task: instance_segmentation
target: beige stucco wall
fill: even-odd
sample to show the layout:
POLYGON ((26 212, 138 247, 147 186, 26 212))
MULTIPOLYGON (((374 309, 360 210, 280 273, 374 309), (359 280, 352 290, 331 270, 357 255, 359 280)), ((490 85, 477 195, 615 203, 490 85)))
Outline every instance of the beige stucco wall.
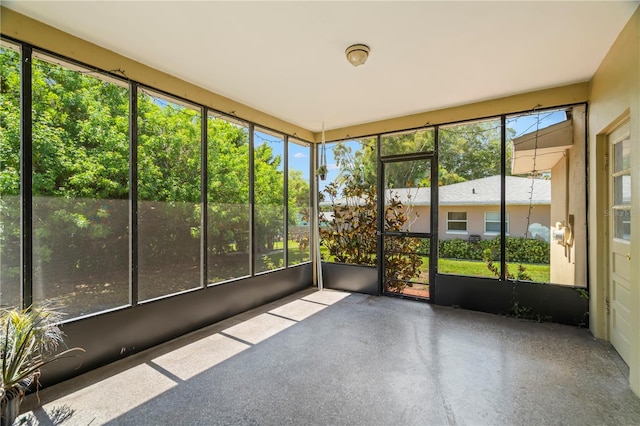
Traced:
MULTIPOLYGON (((468 239, 470 235, 480 235, 482 239, 492 239, 496 237, 496 234, 485 234, 484 229, 484 216, 485 212, 496 212, 500 211, 500 207, 497 205, 493 206, 441 206, 439 213, 439 239, 452 239, 457 238, 468 239), (451 232, 447 232, 447 212, 467 212, 467 233, 451 232)), ((527 218, 529 210, 529 206, 517 205, 510 205, 506 207, 509 218, 509 230, 508 235, 516 237, 524 237, 527 226, 527 218)), ((413 222, 410 230, 416 232, 428 232, 430 206, 414 206, 413 209, 418 215, 417 219, 413 222)), ((550 205, 534 205, 531 212, 530 224, 538 223, 549 228, 550 205)))
POLYGON ((550 282, 560 284, 586 286, 586 193, 585 182, 586 162, 585 141, 586 109, 583 105, 573 108, 573 147, 566 151, 566 156, 551 169, 551 198, 552 202, 550 214, 551 232, 556 230, 555 223, 560 222, 569 223, 570 216, 573 216, 573 244, 566 246, 552 242, 550 249, 550 282))
POLYGON ((631 339, 630 384, 635 393, 640 395, 640 225, 640 151, 640 9, 637 9, 601 63, 590 84, 589 133, 589 223, 590 240, 589 244, 590 300, 590 328, 596 337, 607 339, 607 316, 605 308, 607 289, 607 220, 604 213, 607 208, 607 178, 604 155, 607 150, 607 143, 605 135, 624 119, 630 117, 631 145, 631 181, 632 203, 631 240, 630 252, 631 256, 631 326, 634 331, 631 339))

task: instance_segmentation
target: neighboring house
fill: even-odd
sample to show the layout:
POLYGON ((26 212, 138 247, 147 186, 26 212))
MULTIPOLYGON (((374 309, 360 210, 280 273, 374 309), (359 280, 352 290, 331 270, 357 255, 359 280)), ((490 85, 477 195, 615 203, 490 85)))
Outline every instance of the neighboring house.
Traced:
MULTIPOLYGON (((451 239, 455 238, 470 239, 493 239, 500 234, 500 205, 501 189, 500 175, 493 176, 439 187, 439 239, 451 239)), ((511 176, 506 176, 506 234, 512 236, 539 238, 549 242, 550 228, 551 181, 547 179, 534 179, 511 176)), ((396 188, 387 190, 386 198, 397 197, 406 206, 410 207, 409 222, 406 229, 415 232, 429 232, 431 188, 427 187, 418 188, 396 188)), ((333 212, 321 212, 324 220, 332 220, 333 212)), ((330 202, 324 201, 320 206, 330 206, 330 202)), ((344 200, 336 200, 336 204, 344 204, 344 200)))
MULTIPOLYGON (((500 232, 500 205, 501 189, 500 175, 473 180, 439 187, 439 239, 468 238, 494 239, 500 232)), ((541 238, 548 242, 549 238, 551 194, 550 181, 545 179, 534 179, 511 176, 506 176, 506 235, 534 238, 541 238)), ((429 232, 430 198, 430 188, 400 188, 389 190, 392 194, 397 195, 404 204, 411 205, 415 214, 410 225, 410 230, 416 232, 429 232)))

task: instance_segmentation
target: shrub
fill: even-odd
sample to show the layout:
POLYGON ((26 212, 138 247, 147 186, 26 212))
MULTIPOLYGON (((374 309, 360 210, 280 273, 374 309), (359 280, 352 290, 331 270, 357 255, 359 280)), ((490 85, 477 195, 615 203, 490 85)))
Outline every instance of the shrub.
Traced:
MULTIPOLYGON (((491 260, 496 261, 500 259, 500 237, 489 240, 482 240, 476 243, 471 243, 463 239, 439 240, 439 256, 440 258, 484 261, 487 257, 491 260)), ((548 264, 550 260, 550 245, 546 241, 539 239, 529 239, 521 237, 505 237, 506 259, 507 262, 529 263, 542 264, 548 264)))
POLYGON ((543 240, 539 239, 528 239, 521 237, 507 237, 505 242, 507 255, 506 260, 510 262, 536 263, 547 264, 550 262, 550 244, 543 240))
MULTIPOLYGON (((375 186, 356 182, 357 181, 351 176, 346 178, 340 187, 334 182, 326 186, 324 193, 331 201, 331 216, 319 215, 321 242, 334 257, 336 262, 375 266, 377 261, 377 199, 375 186)), ((418 238, 398 237, 385 238, 385 277, 387 290, 401 293, 411 279, 418 276, 423 262, 421 256, 417 253, 420 242, 418 238)), ((385 229, 389 231, 401 231, 408 219, 409 207, 404 206, 398 197, 392 197, 385 208, 385 229)))

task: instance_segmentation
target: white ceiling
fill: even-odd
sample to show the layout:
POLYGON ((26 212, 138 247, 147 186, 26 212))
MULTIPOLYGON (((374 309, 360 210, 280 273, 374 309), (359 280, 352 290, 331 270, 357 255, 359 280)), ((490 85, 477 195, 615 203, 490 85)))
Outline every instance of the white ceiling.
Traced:
POLYGON ((640 1, 534 2, 361 2, 270 2, 160 2, 138 1, 102 2, 20 1, 2 0, 4 6, 158 69, 312 131, 319 131, 324 120, 327 129, 337 128, 589 80, 640 1), (353 43, 364 43, 371 47, 370 61, 356 69, 345 60, 344 50, 353 43))

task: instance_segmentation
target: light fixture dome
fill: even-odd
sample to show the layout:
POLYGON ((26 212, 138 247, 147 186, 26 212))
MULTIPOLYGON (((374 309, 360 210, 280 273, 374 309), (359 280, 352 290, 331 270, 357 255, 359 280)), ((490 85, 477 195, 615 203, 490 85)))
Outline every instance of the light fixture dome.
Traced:
POLYGON ((347 59, 352 65, 357 66, 363 65, 367 61, 370 50, 370 48, 363 44, 355 44, 346 48, 345 54, 347 59))

